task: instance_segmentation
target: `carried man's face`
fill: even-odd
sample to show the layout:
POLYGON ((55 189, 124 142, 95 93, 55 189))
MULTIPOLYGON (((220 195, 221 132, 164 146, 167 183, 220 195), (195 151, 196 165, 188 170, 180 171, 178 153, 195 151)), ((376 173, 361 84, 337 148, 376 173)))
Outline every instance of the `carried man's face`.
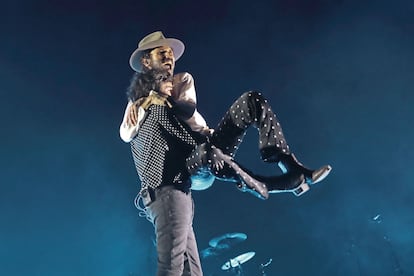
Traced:
POLYGON ((163 81, 160 85, 160 92, 167 95, 171 96, 172 95, 173 85, 172 81, 163 81))
POLYGON ((172 75, 173 75, 175 64, 175 60, 174 56, 173 51, 170 47, 166 46, 163 46, 155 48, 150 52, 150 57, 146 60, 148 64, 144 65, 149 69, 162 69, 166 70, 172 75))

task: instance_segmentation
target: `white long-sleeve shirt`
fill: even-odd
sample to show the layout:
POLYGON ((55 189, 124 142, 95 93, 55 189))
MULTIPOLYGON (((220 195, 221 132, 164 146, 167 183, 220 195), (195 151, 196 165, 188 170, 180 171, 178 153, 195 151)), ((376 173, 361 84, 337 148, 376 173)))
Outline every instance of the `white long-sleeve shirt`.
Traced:
MULTIPOLYGON (((184 72, 186 73, 180 73, 175 75, 173 81, 174 87, 172 93, 172 97, 176 103, 190 103, 196 106, 196 93, 195 89, 194 80, 190 73, 184 72)), ((123 141, 128 143, 134 138, 138 131, 140 123, 140 121, 144 118, 145 110, 141 107, 138 108, 138 117, 136 125, 132 125, 127 123, 127 118, 131 108, 134 102, 129 101, 126 107, 124 114, 123 120, 120 126, 120 136, 123 141)), ((194 131, 204 133, 209 132, 209 128, 205 120, 201 114, 195 109, 192 116, 184 120, 190 127, 194 131)))

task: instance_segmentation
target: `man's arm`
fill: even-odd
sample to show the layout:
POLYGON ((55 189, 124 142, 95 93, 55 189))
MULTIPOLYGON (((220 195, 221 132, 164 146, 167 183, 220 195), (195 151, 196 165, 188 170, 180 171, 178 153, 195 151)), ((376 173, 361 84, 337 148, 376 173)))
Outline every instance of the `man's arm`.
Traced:
POLYGON ((193 76, 186 72, 184 73, 180 73, 174 76, 174 88, 172 96, 176 103, 179 109, 185 112, 181 117, 180 114, 178 114, 190 127, 193 131, 199 132, 205 135, 211 135, 213 130, 209 128, 204 118, 198 111, 196 107, 196 93, 193 76))
POLYGON ((137 102, 133 102, 129 101, 125 110, 123 120, 120 126, 120 136, 123 141, 128 143, 134 138, 138 131, 139 127, 139 123, 142 119, 144 116, 145 111, 141 108, 139 107, 137 102))

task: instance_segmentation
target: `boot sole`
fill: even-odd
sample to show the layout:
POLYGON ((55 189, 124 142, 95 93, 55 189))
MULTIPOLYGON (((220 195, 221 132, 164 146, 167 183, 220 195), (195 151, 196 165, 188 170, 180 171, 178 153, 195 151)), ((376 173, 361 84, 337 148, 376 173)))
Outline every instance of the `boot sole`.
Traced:
POLYGON ((310 188, 308 184, 307 184, 304 179, 303 181, 300 185, 293 189, 279 190, 274 190, 268 192, 270 193, 293 193, 294 195, 299 197, 305 193, 310 190, 310 188))

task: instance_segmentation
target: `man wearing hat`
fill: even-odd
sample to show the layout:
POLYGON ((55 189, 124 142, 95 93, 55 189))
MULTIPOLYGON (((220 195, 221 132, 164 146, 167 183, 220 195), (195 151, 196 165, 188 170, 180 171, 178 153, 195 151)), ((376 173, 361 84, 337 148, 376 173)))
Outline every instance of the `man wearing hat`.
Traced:
MULTIPOLYGON (((169 92, 174 100, 174 105, 180 106, 180 117, 181 121, 177 120, 171 109, 163 105, 170 106, 172 100, 156 96, 164 92, 155 85, 152 89, 156 90, 139 99, 130 96, 123 121, 120 127, 120 136, 126 142, 130 142, 134 160, 141 183, 141 189, 138 200, 142 199, 145 213, 154 225, 156 234, 158 259, 157 272, 158 276, 203 275, 192 223, 194 213, 193 202, 190 190, 191 182, 185 166, 185 160, 197 142, 192 132, 208 134, 210 130, 205 121, 196 109, 196 96, 192 77, 189 73, 176 74, 173 79, 174 90, 169 92), (145 102, 139 102, 141 98, 145 98, 145 102)), ((165 38, 162 32, 158 31, 150 34, 140 41, 138 47, 132 54, 130 60, 130 65, 136 73, 131 81, 129 92, 133 94, 140 90, 147 79, 151 82, 156 82, 158 72, 168 71, 168 75, 173 75, 175 63, 184 52, 184 44, 179 40, 172 38, 165 38)), ((214 181, 214 177, 210 177, 210 182, 214 181)))
MULTIPOLYGON (((145 208, 154 224, 157 237, 158 275, 202 275, 201 267, 192 225, 193 207, 190 190, 182 183, 187 183, 195 189, 197 177, 190 180, 190 174, 200 177, 207 188, 213 183, 215 177, 229 181, 237 182, 241 190, 250 192, 262 199, 266 199, 269 193, 288 190, 300 195, 309 189, 308 184, 314 184, 321 181, 329 174, 331 167, 326 165, 316 170, 306 169, 289 150, 280 125, 268 102, 260 93, 252 91, 245 93, 234 102, 215 130, 210 129, 203 117, 196 109, 196 95, 192 76, 188 73, 179 73, 172 78, 173 87, 166 101, 157 99, 154 93, 145 95, 146 102, 154 100, 152 104, 156 106, 173 101, 174 109, 173 122, 159 117, 160 123, 169 125, 164 129, 172 129, 170 125, 179 124, 171 133, 184 143, 192 144, 196 147, 188 157, 188 151, 171 146, 161 132, 153 133, 151 128, 147 128, 147 138, 143 128, 154 113, 138 100, 130 97, 120 129, 120 136, 126 142, 130 142, 136 167, 141 180, 141 196, 144 202, 145 208), (284 174, 279 177, 260 177, 248 171, 235 162, 233 158, 249 126, 255 126, 259 131, 259 148, 262 159, 266 162, 277 163, 284 174), (181 166, 182 158, 186 158, 186 172, 182 171, 172 179, 167 180, 164 176, 169 166, 181 166), (173 154, 177 162, 170 162, 158 155, 167 156, 173 154), (152 152, 148 147, 160 148, 159 152, 152 152), (148 148, 144 153, 153 157, 143 156, 142 148, 148 148), (195 134, 208 138, 194 139, 195 134), (183 133, 190 133, 186 137, 183 133), (161 147, 159 143, 166 143, 161 147)), ((184 52, 184 44, 177 39, 167 38, 159 31, 148 35, 139 42, 138 47, 131 55, 130 65, 138 77, 131 81, 130 91, 134 91, 134 84, 142 85, 142 77, 154 70, 163 70, 173 75, 175 63, 184 52)))

